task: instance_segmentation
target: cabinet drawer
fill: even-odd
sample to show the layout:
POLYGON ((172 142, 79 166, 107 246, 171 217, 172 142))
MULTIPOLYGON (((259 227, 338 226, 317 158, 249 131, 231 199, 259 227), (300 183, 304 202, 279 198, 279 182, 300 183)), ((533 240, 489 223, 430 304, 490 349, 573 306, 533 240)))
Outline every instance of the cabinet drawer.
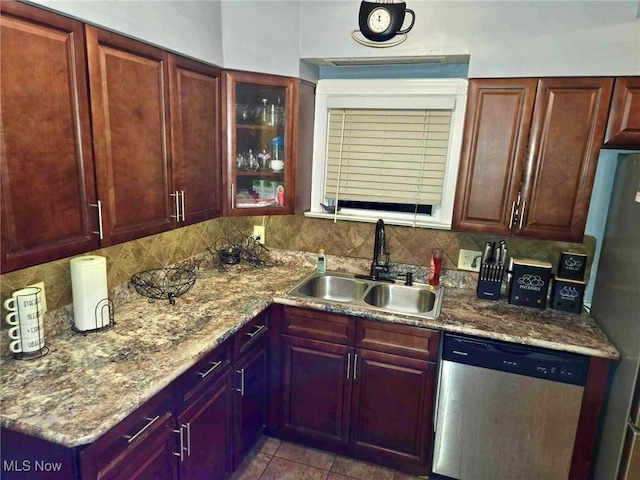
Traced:
POLYGON ((231 363, 231 341, 228 340, 208 354, 182 375, 180 384, 182 401, 186 404, 192 401, 210 385, 223 375, 231 363))
MULTIPOLYGON (((165 389, 140 407, 101 437, 80 455, 84 458, 89 455, 91 459, 87 464, 91 464, 96 473, 110 470, 112 464, 116 464, 124 457, 139 449, 143 448, 147 441, 154 438, 164 430, 170 428, 173 421, 171 398, 173 398, 172 389, 165 389)), ((96 477, 102 477, 99 473, 96 477)))
POLYGON ((282 333, 289 335, 314 339, 334 343, 346 345, 352 345, 355 337, 355 319, 347 316, 337 315, 313 310, 285 307, 282 322, 282 333))
POLYGON ((362 320, 358 320, 356 328, 356 347, 425 360, 433 360, 437 358, 439 338, 438 332, 418 327, 390 323, 362 320))
POLYGON ((267 338, 269 329, 268 315, 265 313, 261 313, 241 328, 234 336, 234 358, 236 361, 249 349, 263 340, 267 338))

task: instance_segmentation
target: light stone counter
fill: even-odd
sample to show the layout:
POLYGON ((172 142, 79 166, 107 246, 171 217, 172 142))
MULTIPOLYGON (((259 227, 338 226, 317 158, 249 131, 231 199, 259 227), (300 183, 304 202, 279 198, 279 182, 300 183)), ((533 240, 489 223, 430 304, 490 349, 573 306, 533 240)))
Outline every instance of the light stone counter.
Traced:
MULTIPOLYGON (((405 316, 381 314, 365 308, 350 308, 334 303, 308 301, 287 297, 286 292, 313 270, 308 261, 293 261, 289 263, 257 270, 246 267, 233 267, 223 273, 216 270, 199 271, 195 286, 171 305, 166 301, 149 302, 145 297, 130 295, 128 300, 115 307, 115 327, 102 333, 83 335, 74 333, 68 328, 47 337, 48 355, 36 359, 19 361, 10 357, 0 358, 0 419, 3 426, 70 447, 91 443, 149 399, 272 303, 314 308, 383 321, 396 322, 550 348, 617 360, 618 353, 588 314, 581 315, 509 305, 505 300, 494 302, 477 299, 473 290, 446 288, 441 318, 436 321, 425 321, 405 316)), ((355 266, 361 271, 366 262, 355 266)), ((336 270, 344 266, 333 263, 336 270)))

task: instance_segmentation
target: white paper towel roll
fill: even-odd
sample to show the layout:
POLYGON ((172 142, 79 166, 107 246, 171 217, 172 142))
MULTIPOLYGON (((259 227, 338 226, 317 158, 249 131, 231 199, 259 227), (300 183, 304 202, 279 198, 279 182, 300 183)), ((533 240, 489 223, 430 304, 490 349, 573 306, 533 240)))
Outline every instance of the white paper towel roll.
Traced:
POLYGON ((106 304, 108 297, 106 266, 106 258, 99 256, 84 256, 75 258, 70 261, 74 314, 74 322, 77 329, 81 331, 93 330, 97 328, 101 328, 109 324, 109 309, 100 307, 106 304))

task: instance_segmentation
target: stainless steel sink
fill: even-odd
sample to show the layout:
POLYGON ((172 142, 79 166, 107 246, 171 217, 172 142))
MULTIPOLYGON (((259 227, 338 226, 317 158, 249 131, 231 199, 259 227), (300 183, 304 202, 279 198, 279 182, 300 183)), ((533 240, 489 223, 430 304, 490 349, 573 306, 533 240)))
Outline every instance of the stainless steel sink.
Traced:
POLYGON ((391 284, 379 284, 371 287, 362 300, 369 305, 386 309, 405 313, 420 314, 433 310, 436 298, 436 296, 433 292, 422 286, 411 286, 391 284))
POLYGON ((298 288, 298 293, 305 296, 334 301, 343 302, 351 302, 362 297, 369 286, 366 282, 347 277, 334 275, 324 275, 320 276, 315 276, 309 279, 298 288))
POLYGON ((381 312, 402 314, 429 319, 437 319, 440 315, 444 288, 414 282, 411 286, 405 285, 399 281, 393 283, 357 278, 352 274, 333 272, 320 273, 314 271, 286 294, 289 296, 352 305, 381 312))

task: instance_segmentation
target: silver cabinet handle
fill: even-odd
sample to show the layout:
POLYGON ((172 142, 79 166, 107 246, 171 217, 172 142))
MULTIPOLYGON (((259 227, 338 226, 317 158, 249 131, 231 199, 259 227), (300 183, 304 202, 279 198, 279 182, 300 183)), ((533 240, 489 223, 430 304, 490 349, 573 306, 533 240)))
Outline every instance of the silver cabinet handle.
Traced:
POLYGON ((525 199, 522 203, 522 208, 519 220, 519 224, 518 228, 521 229, 522 229, 525 216, 526 205, 526 201, 525 199))
POLYGON ((184 459, 184 445, 183 430, 182 425, 179 430, 171 430, 175 433, 178 433, 180 438, 179 453, 173 453, 174 456, 179 456, 181 463, 184 459))
POLYGON ((357 369, 358 355, 356 354, 354 354, 354 367, 353 380, 356 380, 357 378, 357 369))
POLYGON ((182 219, 183 222, 186 221, 185 212, 185 193, 186 192, 182 191, 180 192, 182 219))
POLYGON ((515 209, 516 205, 516 200, 512 201, 512 206, 511 210, 510 219, 508 227, 509 229, 513 228, 514 218, 515 209))
POLYGON ((231 187, 231 200, 232 200, 231 204, 231 208, 234 209, 235 207, 235 200, 234 189, 234 185, 232 182, 231 187))
POLYGON ((184 427, 186 429, 187 437, 187 445, 186 449, 187 453, 187 456, 190 456, 191 447, 190 432, 190 422, 189 422, 185 424, 182 424, 181 429, 184 427))
POLYGON ((266 325, 259 325, 254 332, 248 332, 244 334, 248 336, 251 338, 252 338, 262 331, 265 327, 266 329, 266 325))
POLYGON ((132 443, 134 441, 148 429, 154 423, 160 418, 160 415, 157 415, 157 416, 153 418, 145 417, 143 418, 149 422, 135 434, 133 435, 124 435, 124 437, 128 439, 128 443, 132 443))
POLYGON ((96 204, 90 204, 90 206, 95 207, 97 208, 98 216, 98 231, 92 231, 92 233, 99 235, 99 239, 102 240, 103 238, 103 227, 102 216, 101 201, 99 200, 98 199, 96 204))
POLYGON ((202 380, 206 377, 222 364, 222 360, 217 362, 209 362, 209 364, 213 366, 206 371, 207 372, 197 372, 197 374, 201 376, 202 380))
POLYGON ((346 379, 348 380, 350 379, 351 361, 351 353, 348 353, 347 356, 347 364, 346 375, 346 379))
POLYGON ((180 216, 180 208, 179 199, 180 195, 178 191, 174 191, 176 192, 170 194, 170 196, 175 198, 174 202, 175 204, 175 213, 177 214, 169 216, 172 218, 175 218, 177 222, 179 222, 181 217, 180 216))
POLYGON ((236 371, 238 372, 236 373, 240 374, 240 379, 241 383, 240 388, 235 389, 239 392, 240 392, 241 396, 244 396, 245 376, 245 369, 241 369, 236 371))

